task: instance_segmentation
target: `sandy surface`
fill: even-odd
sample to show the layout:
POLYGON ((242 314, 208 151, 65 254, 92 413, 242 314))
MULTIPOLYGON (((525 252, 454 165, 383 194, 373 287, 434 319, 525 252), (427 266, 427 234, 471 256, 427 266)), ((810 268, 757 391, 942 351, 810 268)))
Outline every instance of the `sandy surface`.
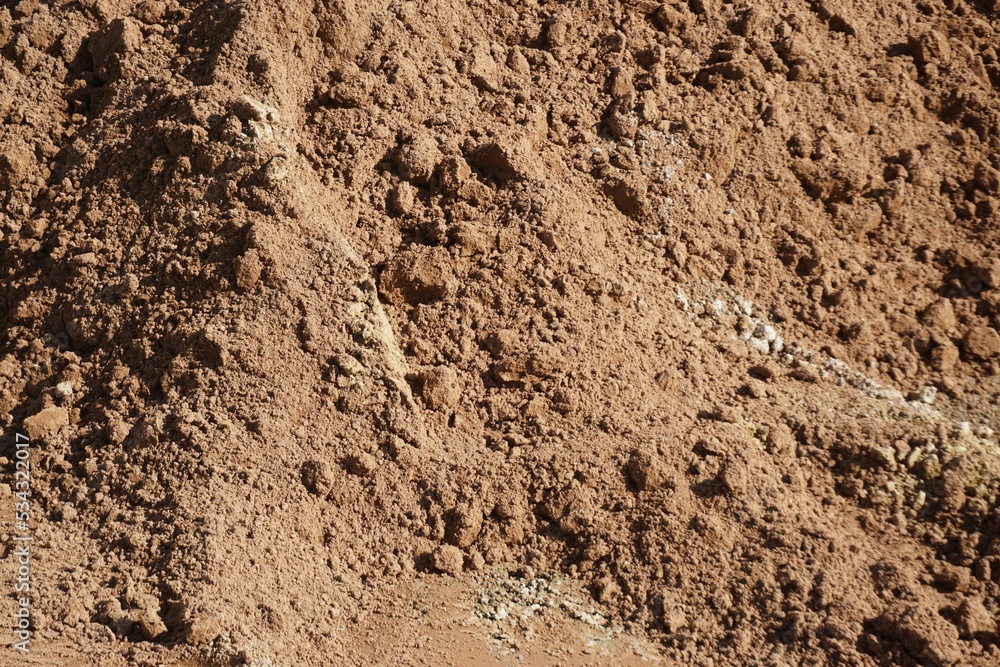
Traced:
POLYGON ((0 6, 0 528, 1 616, 29 609, 30 653, 5 648, 0 664, 248 666, 385 664, 994 666, 1000 662, 1000 380, 1000 9, 993 0, 721 2, 457 2, 20 0, 0 6), (17 599, 21 538, 31 537, 28 606, 17 599))

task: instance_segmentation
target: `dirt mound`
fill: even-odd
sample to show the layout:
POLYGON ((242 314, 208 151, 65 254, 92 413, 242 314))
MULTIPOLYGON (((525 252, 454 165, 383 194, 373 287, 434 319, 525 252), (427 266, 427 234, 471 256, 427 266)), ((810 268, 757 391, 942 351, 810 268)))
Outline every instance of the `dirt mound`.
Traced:
MULTIPOLYGON (((381 628, 422 577, 457 577, 484 591, 473 612, 512 651, 545 601, 581 623, 599 623, 610 645, 670 664, 994 665, 1000 657, 1000 453, 995 436, 1000 392, 1000 18, 992 2, 849 3, 793 0, 776 9, 736 2, 223 2, 19 2, 0 6, 0 269, 0 404, 10 491, 14 492, 15 432, 32 442, 32 646, 95 664, 344 664, 421 659, 418 652, 366 652, 363 628, 381 628), (565 577, 585 587, 593 600, 559 603, 565 577)), ((9 538, 3 560, 14 580, 16 552, 9 538)), ((10 495, 4 533, 18 534, 10 495)))

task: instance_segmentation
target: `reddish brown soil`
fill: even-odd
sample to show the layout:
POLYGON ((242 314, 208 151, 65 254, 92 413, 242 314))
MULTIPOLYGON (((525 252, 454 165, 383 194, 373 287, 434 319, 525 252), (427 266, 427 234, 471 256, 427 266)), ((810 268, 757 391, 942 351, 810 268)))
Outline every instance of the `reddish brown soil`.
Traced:
POLYGON ((3 616, 13 627, 15 434, 30 436, 32 463, 32 654, 4 649, 0 664, 95 665, 559 664, 985 666, 1000 665, 1000 407, 1000 8, 994 0, 789 0, 771 5, 717 1, 471 2, 7 0, 0 7, 0 408, 2 421, 3 616))

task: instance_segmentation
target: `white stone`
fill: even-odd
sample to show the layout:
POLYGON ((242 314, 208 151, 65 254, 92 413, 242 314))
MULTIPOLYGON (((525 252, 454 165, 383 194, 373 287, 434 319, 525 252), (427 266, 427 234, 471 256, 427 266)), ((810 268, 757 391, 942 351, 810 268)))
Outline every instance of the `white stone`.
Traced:
POLYGON ((777 332, 773 326, 765 324, 760 324, 754 334, 755 337, 765 340, 769 343, 773 341, 777 338, 777 332))
POLYGON ((348 376, 354 376, 363 373, 365 369, 361 362, 351 355, 343 354, 337 356, 335 360, 336 364, 343 373, 348 376))
POLYGON ((921 388, 917 393, 917 400, 929 405, 934 402, 937 392, 937 388, 929 385, 921 388))
POLYGON ((687 296, 685 292, 679 289, 678 289, 676 293, 675 300, 675 304, 683 310, 687 311, 689 307, 689 301, 687 296))

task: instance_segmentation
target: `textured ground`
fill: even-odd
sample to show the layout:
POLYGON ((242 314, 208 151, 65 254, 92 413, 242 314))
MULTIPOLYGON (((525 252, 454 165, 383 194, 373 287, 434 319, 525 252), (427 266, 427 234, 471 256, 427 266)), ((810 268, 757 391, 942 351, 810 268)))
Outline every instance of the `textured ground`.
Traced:
MULTIPOLYGON (((1000 215, 1000 9, 993 0, 728 2, 260 1, 5 0, 0 7, 0 395, 4 582, 15 580, 15 433, 31 438, 33 653, 3 652, 0 664, 90 665, 559 664, 990 666, 1000 659, 1000 215)), ((12 619, 15 595, 3 593, 0 611, 12 619)))

